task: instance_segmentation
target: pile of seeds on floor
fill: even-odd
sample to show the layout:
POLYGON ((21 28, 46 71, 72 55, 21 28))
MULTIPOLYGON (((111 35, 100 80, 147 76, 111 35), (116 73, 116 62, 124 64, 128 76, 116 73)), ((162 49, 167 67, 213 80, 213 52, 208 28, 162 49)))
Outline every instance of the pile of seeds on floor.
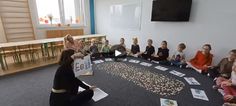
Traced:
POLYGON ((179 94, 179 92, 183 89, 185 85, 183 82, 176 79, 173 79, 168 77, 164 75, 151 72, 147 68, 143 67, 139 67, 132 65, 120 62, 106 62, 104 63, 98 64, 94 67, 97 68, 99 70, 105 71, 107 73, 115 76, 119 76, 122 77, 122 78, 132 82, 137 85, 146 89, 147 90, 155 93, 162 96, 169 96, 179 94))

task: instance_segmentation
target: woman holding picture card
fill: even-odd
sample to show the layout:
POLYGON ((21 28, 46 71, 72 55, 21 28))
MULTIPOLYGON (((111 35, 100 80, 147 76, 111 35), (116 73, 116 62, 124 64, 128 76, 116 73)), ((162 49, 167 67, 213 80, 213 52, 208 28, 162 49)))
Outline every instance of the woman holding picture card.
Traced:
POLYGON ((60 64, 59 68, 57 70, 54 78, 53 87, 51 91, 50 100, 50 106, 78 106, 87 102, 91 100, 93 96, 94 92, 95 91, 93 91, 95 87, 93 86, 90 87, 85 84, 80 80, 76 78, 74 74, 72 65, 74 61, 74 59, 79 58, 83 58, 84 56, 83 54, 79 53, 75 54, 75 51, 71 49, 67 49, 69 50, 64 50, 62 53, 59 64, 60 64), (81 87, 85 89, 85 91, 78 93, 78 88, 81 87))

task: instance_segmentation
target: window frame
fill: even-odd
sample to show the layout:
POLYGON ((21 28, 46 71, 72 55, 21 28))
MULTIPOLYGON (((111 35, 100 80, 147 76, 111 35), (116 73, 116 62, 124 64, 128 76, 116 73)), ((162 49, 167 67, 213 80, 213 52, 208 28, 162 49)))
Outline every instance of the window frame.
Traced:
MULTIPOLYGON (((35 8, 34 10, 35 14, 36 24, 38 25, 35 25, 39 28, 68 28, 67 24, 65 22, 65 13, 64 4, 63 2, 64 0, 57 0, 59 5, 59 12, 61 21, 61 25, 63 25, 59 27, 59 26, 56 25, 58 24, 40 24, 39 20, 38 11, 37 4, 36 0, 33 0, 33 4, 35 8)), ((76 0, 74 1, 80 3, 76 5, 75 6, 75 12, 79 12, 82 17, 83 17, 83 21, 81 23, 77 24, 70 24, 69 28, 70 27, 85 27, 87 24, 85 9, 85 1, 83 0, 76 0)))

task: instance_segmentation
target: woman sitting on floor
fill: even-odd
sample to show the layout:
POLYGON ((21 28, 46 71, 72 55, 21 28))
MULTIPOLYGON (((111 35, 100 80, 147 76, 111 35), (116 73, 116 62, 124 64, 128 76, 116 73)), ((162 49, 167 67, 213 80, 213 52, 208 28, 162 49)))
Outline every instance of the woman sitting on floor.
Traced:
POLYGON ((81 53, 79 54, 74 55, 75 51, 70 49, 68 50, 64 50, 62 53, 59 64, 60 64, 59 68, 57 70, 54 78, 53 87, 51 91, 50 100, 50 106, 79 106, 89 101, 90 101, 94 94, 93 89, 96 87, 92 86, 90 87, 86 85, 81 81, 75 77, 75 74, 74 74, 72 65, 75 58, 83 58, 83 56, 81 53), (87 90, 84 91, 79 93, 78 92, 78 88, 81 87, 87 90))

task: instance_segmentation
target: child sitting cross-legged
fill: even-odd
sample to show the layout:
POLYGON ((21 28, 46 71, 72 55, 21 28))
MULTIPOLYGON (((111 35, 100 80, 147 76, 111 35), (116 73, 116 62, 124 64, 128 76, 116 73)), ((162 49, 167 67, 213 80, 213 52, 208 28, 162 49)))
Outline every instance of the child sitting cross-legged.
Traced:
POLYGON ((138 57, 144 58, 144 59, 148 60, 152 59, 151 58, 155 53, 155 49, 153 45, 152 46, 153 41, 150 39, 148 39, 147 43, 148 41, 148 46, 147 44, 145 52, 141 53, 140 53, 138 57))
POLYGON ((224 91, 223 95, 224 97, 224 101, 230 103, 236 103, 236 62, 235 60, 232 68, 231 77, 230 79, 225 79, 221 78, 223 79, 218 78, 217 81, 218 85, 220 85, 220 86, 223 90, 224 91))
POLYGON ((228 55, 228 56, 224 58, 215 66, 211 66, 208 71, 209 72, 208 76, 213 79, 214 79, 218 77, 223 77, 227 79, 229 79, 231 75, 232 70, 232 66, 234 62, 234 61, 236 58, 236 49, 232 50, 231 50, 228 55))
POLYGON ((133 43, 131 47, 131 50, 129 54, 131 56, 138 57, 138 56, 140 53, 140 48, 138 42, 138 38, 133 38, 133 43))
POLYGON ((183 51, 185 50, 186 46, 184 43, 180 43, 178 46, 178 48, 176 52, 175 51, 170 61, 170 64, 173 65, 178 66, 182 68, 182 67, 186 66, 185 57, 185 55, 183 51))

